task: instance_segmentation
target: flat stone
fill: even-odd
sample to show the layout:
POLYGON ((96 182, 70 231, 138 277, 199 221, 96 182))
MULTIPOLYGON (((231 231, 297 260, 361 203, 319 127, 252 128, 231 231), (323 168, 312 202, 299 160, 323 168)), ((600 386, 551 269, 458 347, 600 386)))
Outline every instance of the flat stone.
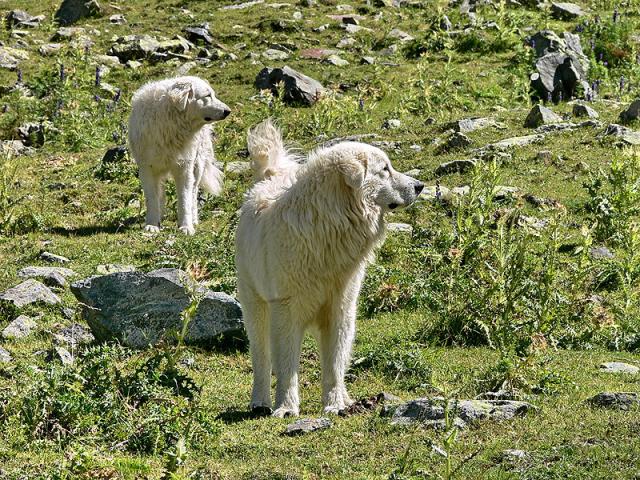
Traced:
POLYGON ((502 452, 503 458, 508 459, 513 459, 517 460, 526 459, 528 456, 527 452, 523 450, 513 449, 507 449, 502 452))
POLYGON ((193 43, 198 44, 213 45, 215 42, 209 31, 209 24, 203 24, 201 25, 184 27, 183 31, 187 39, 193 43))
POLYGON ((634 375, 640 372, 640 368, 636 366, 629 364, 621 362, 606 362, 599 365, 600 370, 607 373, 621 373, 630 374, 634 375))
POLYGON ((336 44, 336 48, 342 49, 354 46, 357 42, 356 41, 353 37, 344 37, 336 44))
POLYGON ((68 258, 48 252, 45 251, 40 254, 39 258, 44 261, 51 263, 67 263, 70 261, 68 258))
POLYGON ((585 15, 585 12, 581 8, 581 7, 575 4, 566 2, 552 2, 551 7, 552 16, 559 19, 564 20, 571 20, 585 15))
POLYGON ((623 410, 627 410, 632 407, 640 405, 640 394, 633 392, 602 392, 589 399, 588 402, 593 406, 623 410))
POLYGON ((50 267, 32 266, 22 268, 18 273, 19 278, 45 278, 51 276, 52 274, 56 274, 65 278, 75 276, 78 274, 76 272, 70 269, 62 267, 50 267))
POLYGON ((328 64, 336 66, 346 66, 350 64, 347 60, 343 59, 337 55, 333 54, 335 55, 331 55, 322 61, 322 63, 328 64))
MULTIPOLYGON (((526 402, 510 400, 450 400, 448 407, 451 415, 455 415, 453 425, 459 428, 464 428, 469 424, 481 421, 501 421, 524 415, 537 408, 526 402)), ((419 423, 425 426, 443 430, 446 426, 445 419, 445 400, 439 396, 434 398, 421 398, 407 402, 398 406, 386 409, 385 415, 391 415, 391 424, 398 425, 408 425, 419 423)))
POLYGON ((121 65, 120 60, 117 56, 109 55, 97 55, 92 59, 98 64, 111 67, 120 67, 121 65))
POLYGON ((160 42, 155 38, 148 35, 127 35, 129 36, 119 37, 111 47, 108 53, 119 58, 121 63, 125 63, 130 60, 140 60, 150 58, 160 47, 160 42))
POLYGON ((114 25, 122 25, 127 24, 127 21, 123 14, 114 14, 109 17, 109 22, 114 25))
POLYGON ((70 365, 74 363, 74 356, 65 348, 61 346, 55 346, 49 357, 49 361, 56 360, 60 361, 64 365, 70 365))
POLYGON ((86 30, 81 27, 59 27, 51 38, 52 41, 69 40, 78 37, 84 34, 86 30))
POLYGON ((476 165, 476 159, 466 159, 464 160, 455 160, 448 162, 443 163, 439 165, 436 169, 434 173, 439 176, 451 173, 462 173, 471 169, 476 165))
POLYGON ((478 117, 472 118, 461 119, 453 122, 448 125, 447 128, 451 128, 458 132, 465 133, 469 133, 478 130, 490 127, 502 127, 496 121, 490 118, 484 117, 478 117))
POLYGON ((392 223, 387 223, 386 227, 389 232, 400 233, 406 233, 410 234, 413 232, 413 228, 411 225, 404 223, 398 223, 390 222, 392 223))
POLYGON ((16 286, 7 290, 0 295, 0 300, 12 304, 15 308, 20 308, 27 305, 35 303, 43 303, 53 305, 61 303, 61 299, 56 295, 47 287, 43 284, 33 279, 29 279, 16 286))
POLYGON ((63 47, 63 45, 59 43, 51 43, 47 44, 44 44, 39 47, 38 52, 43 56, 52 56, 58 54, 63 47))
POLYGON ((263 4, 265 0, 255 0, 247 2, 246 2, 239 4, 234 4, 218 8, 222 11, 229 10, 239 10, 249 8, 256 5, 263 4))
POLYGON ((268 49, 262 53, 262 56, 266 59, 270 61, 288 60, 289 56, 291 56, 287 53, 283 51, 274 49, 268 49))
POLYGON ((525 127, 531 128, 535 128, 545 124, 556 123, 562 122, 562 118, 558 115, 548 108, 541 105, 535 105, 530 112, 526 118, 524 123, 525 127))
POLYGON ((291 424, 287 425, 284 434, 290 436, 299 435, 309 433, 314 431, 328 429, 333 423, 327 418, 321 417, 316 419, 311 418, 301 419, 291 424))
POLYGON ((360 61, 361 64, 364 65, 372 65, 376 63, 376 61, 375 57, 369 56, 363 56, 360 61))
POLYGON ((544 135, 538 134, 530 135, 508 138, 487 146, 484 148, 501 149, 510 149, 510 148, 526 146, 534 143, 538 143, 544 140, 544 135))
POLYGON ((14 48, 8 47, 0 47, 0 67, 9 70, 13 70, 17 69, 21 62, 29 59, 28 53, 22 50, 14 48))
POLYGON ((575 117, 585 117, 595 119, 599 118, 599 114, 595 110, 589 106, 583 103, 576 103, 573 107, 572 112, 575 117))
POLYGON ((401 121, 398 119, 387 119, 383 124, 383 128, 388 129, 397 129, 401 127, 401 121))
MULTIPOLYGON (((165 340, 175 341, 175 333, 182 329, 181 313, 190 303, 189 296, 185 290, 185 281, 191 282, 185 272, 176 269, 166 268, 147 273, 135 272, 126 272, 88 278, 71 284, 71 291, 83 305, 82 313, 97 341, 118 340, 131 348, 143 348, 160 343, 165 340)), ((240 307, 237 301, 228 295, 220 292, 213 292, 197 285, 193 285, 203 296, 195 316, 190 323, 185 340, 186 344, 210 345, 222 334, 238 333, 242 328, 242 317, 240 307)))
POLYGON ((250 162, 240 161, 230 162, 226 163, 225 168, 226 173, 231 174, 240 174, 252 171, 251 170, 251 166, 250 162))
POLYGON ((40 25, 41 22, 45 19, 45 15, 33 16, 29 14, 24 10, 14 9, 9 12, 5 17, 6 24, 10 28, 18 27, 19 28, 34 28, 40 25))
POLYGON ((0 363, 8 363, 12 361, 12 357, 8 351, 2 347, 0 345, 0 363))
POLYGON ((136 270, 136 267, 132 265, 122 264, 101 264, 96 267, 96 273, 99 275, 105 275, 115 273, 132 272, 136 270))
POLYGON ((414 40, 414 37, 409 34, 408 33, 397 28, 394 28, 388 33, 387 38, 397 39, 398 40, 403 43, 408 42, 414 40))
POLYGON ((20 339, 29 336, 33 329, 37 327, 35 320, 25 315, 20 315, 9 323, 2 331, 1 334, 4 339, 20 339))
POLYGON ((317 48, 310 48, 308 49, 304 49, 299 52, 299 57, 307 59, 323 59, 331 55, 337 54, 338 52, 337 50, 317 48))
POLYGON ((494 199, 498 200, 502 200, 513 197, 515 195, 520 191, 517 187, 497 185, 493 189, 493 193, 494 199))

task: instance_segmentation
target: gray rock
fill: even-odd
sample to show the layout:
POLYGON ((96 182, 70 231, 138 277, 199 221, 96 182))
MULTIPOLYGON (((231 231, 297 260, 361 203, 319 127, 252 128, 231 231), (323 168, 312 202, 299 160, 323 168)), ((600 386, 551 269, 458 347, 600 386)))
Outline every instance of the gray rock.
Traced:
POLYGON ((414 37, 409 34, 406 32, 396 28, 394 28, 388 33, 387 38, 397 39, 398 40, 403 43, 408 42, 414 40, 414 37))
POLYGON ((304 49, 304 50, 300 51, 299 55, 301 58, 312 59, 323 59, 331 55, 339 53, 337 52, 339 51, 331 49, 315 48, 304 49))
POLYGON ((591 258, 596 259, 610 259, 614 258, 614 254, 605 246, 600 246, 598 247, 594 247, 589 250, 589 254, 591 258))
POLYGON ((221 7, 218 9, 222 11, 229 10, 239 10, 248 8, 259 4, 263 4, 265 0, 255 0, 247 2, 246 2, 239 4, 234 4, 226 6, 221 7))
POLYGON ((19 339, 27 337, 37 326, 35 320, 24 315, 20 315, 9 323, 2 331, 1 334, 4 339, 19 339))
POLYGON ((361 64, 364 65, 371 65, 375 64, 375 57, 369 56, 363 56, 360 61, 361 64))
POLYGON ((45 15, 32 16, 25 11, 16 9, 11 11, 6 15, 5 20, 8 28, 12 28, 16 27, 21 28, 34 28, 40 25, 41 22, 45 19, 45 15))
POLYGON ((8 47, 0 47, 0 67, 9 70, 15 70, 19 66, 22 61, 30 59, 28 53, 22 50, 14 48, 8 47))
POLYGON ((226 163, 225 168, 226 173, 231 174, 240 174, 245 173, 251 171, 251 166, 250 162, 240 161, 230 162, 226 163))
POLYGON ((63 1, 59 8, 55 14, 55 20, 61 25, 69 25, 74 23, 83 18, 101 15, 102 9, 96 0, 63 0, 63 1))
POLYGON ((312 106, 324 92, 324 87, 316 80, 292 69, 285 65, 283 68, 265 68, 260 71, 255 81, 256 88, 261 89, 270 89, 272 93, 277 94, 277 85, 282 82, 284 86, 284 90, 283 101, 289 104, 312 106))
POLYGON ((40 147, 44 144, 45 140, 45 126, 41 123, 25 123, 17 128, 17 133, 24 145, 28 147, 40 147))
POLYGON ((634 375, 640 373, 640 368, 636 366, 629 364, 621 362, 606 362, 599 365, 600 370, 607 373, 623 373, 630 374, 634 375))
POLYGON ((531 75, 530 80, 532 88, 543 101, 547 101, 550 97, 555 102, 561 100, 569 100, 575 96, 578 86, 582 81, 586 80, 586 72, 589 64, 581 63, 583 57, 568 49, 560 52, 549 53, 537 59, 535 63, 536 72, 531 75))
POLYGON ((482 117, 478 117, 476 118, 469 118, 458 120, 447 125, 447 128, 452 128, 455 132, 468 133, 481 129, 489 127, 502 127, 496 121, 490 118, 482 117))
POLYGON ((504 459, 511 460, 520 460, 525 459, 529 456, 528 455, 524 450, 512 449, 507 449, 502 452, 502 454, 504 459))
POLYGON ((535 128, 545 124, 558 123, 562 121, 561 117, 548 108, 541 105, 535 105, 530 112, 526 118, 524 123, 525 127, 531 128, 535 128))
POLYGON ((46 278, 54 274, 55 274, 64 278, 71 277, 77 275, 77 273, 70 269, 62 267, 48 267, 34 266, 30 266, 21 269, 18 273, 19 278, 46 278))
POLYGON ((581 7, 575 4, 566 2, 552 2, 551 7, 552 16, 558 19, 565 20, 571 20, 585 15, 585 12, 581 8, 581 7))
MULTIPOLYGON (((101 341, 117 339, 126 345, 135 348, 142 348, 159 343, 162 339, 173 340, 174 333, 181 329, 180 313, 189 305, 189 297, 185 291, 183 278, 187 278, 185 273, 176 269, 161 269, 146 274, 139 272, 126 272, 88 278, 71 284, 71 291, 83 305, 82 313, 97 340, 101 341)), ((222 334, 239 332, 242 328, 242 318, 239 304, 235 299, 223 293, 210 291, 200 287, 196 287, 204 296, 190 325, 184 342, 190 344, 209 344, 222 334)))
POLYGON ((39 47, 38 52, 43 56, 53 56, 59 53, 60 51, 63 47, 63 45, 59 43, 50 43, 48 44, 44 44, 39 47))
POLYGON ((440 21, 439 25, 441 29, 445 31, 449 31, 453 29, 453 25, 448 16, 444 15, 443 16, 440 21))
POLYGON ((101 264, 96 267, 96 273, 99 275, 105 275, 115 273, 132 272, 136 270, 135 266, 131 265, 117 264, 101 264))
POLYGON ((610 408, 621 410, 627 410, 634 406, 640 405, 640 394, 633 392, 604 392, 596 395, 588 400, 591 405, 599 407, 610 408))
POLYGON ((346 66, 350 64, 347 60, 343 59, 337 55, 334 54, 329 56, 322 61, 322 63, 328 64, 336 66, 346 66))
POLYGON ((594 119, 597 119, 599 116, 597 112, 588 105, 581 103, 574 104, 572 112, 575 117, 586 117, 594 119))
POLYGON ((397 129, 401 127, 401 121, 398 119, 387 119, 389 120, 385 120, 383 124, 383 128, 388 129, 397 129))
MULTIPOLYGON (((459 428, 464 428, 469 424, 484 420, 501 421, 524 415, 537 408, 526 402, 510 400, 450 400, 448 406, 450 414, 454 415, 453 424, 459 428)), ((427 426, 437 428, 445 428, 445 402, 440 396, 435 398, 421 398, 407 402, 396 407, 386 408, 386 414, 392 413, 391 423, 397 425, 409 425, 418 422, 427 426)))
POLYGON ((498 185, 493 188, 493 193, 494 199, 499 200, 503 200, 514 197, 519 191, 517 187, 498 185))
POLYGON ((455 160, 447 162, 441 164, 436 168, 435 173, 438 176, 456 172, 461 173, 473 168, 476 164, 476 159, 466 159, 464 160, 455 160))
POLYGON ((0 347, 0 363, 8 363, 12 361, 12 357, 8 351, 2 347, 0 347))
POLYGON ((31 148, 27 147, 19 140, 5 140, 0 143, 0 154, 4 155, 15 156, 19 156, 31 152, 32 150, 31 148))
POLYGON ((66 344, 74 348, 81 345, 92 343, 95 339, 90 330, 86 327, 77 323, 72 324, 63 328, 58 332, 54 334, 54 340, 59 344, 66 344))
POLYGON ((534 143, 538 143, 544 140, 544 135, 540 134, 535 134, 526 136, 514 137, 508 138, 492 144, 488 145, 484 148, 501 150, 514 148, 515 147, 520 147, 529 145, 534 143))
POLYGON ((56 41, 71 40, 72 38, 76 38, 81 36, 85 33, 85 29, 82 27, 59 27, 51 38, 52 41, 56 41))
POLYGON ((160 48, 160 42, 155 38, 148 35, 128 35, 126 36, 117 38, 115 43, 111 47, 108 54, 119 58, 121 63, 125 63, 130 60, 139 60, 149 58, 160 48))
POLYGON ((127 24, 127 21, 123 14, 114 14, 109 17, 109 21, 111 24, 118 25, 122 25, 127 24))
POLYGON ((262 53, 262 56, 266 59, 270 61, 275 61, 286 60, 289 58, 289 54, 283 51, 275 49, 268 49, 262 53))
POLYGON ((65 348, 61 346, 55 346, 48 356, 48 360, 52 361, 56 360, 59 361, 64 365, 69 365, 73 364, 75 359, 71 352, 70 352, 65 348))
POLYGON ((446 144, 448 149, 460 149, 469 147, 472 143, 471 139, 463 133, 459 132, 455 132, 449 139, 446 144))
POLYGON ((35 303, 44 303, 52 305, 61 303, 60 298, 56 295, 47 287, 43 284, 33 279, 29 279, 7 290, 0 295, 0 301, 9 303, 18 308, 35 303))
POLYGON ((400 233, 406 233, 410 234, 413 232, 413 228, 411 225, 404 223, 398 223, 390 222, 392 223, 387 223, 386 227, 389 232, 400 233))
POLYGON ((51 263, 67 263, 70 261, 68 258, 48 252, 45 251, 40 254, 39 258, 44 261, 51 263))
POLYGON ((356 40, 352 37, 348 37, 348 36, 343 38, 336 44, 336 48, 342 49, 350 47, 356 45, 356 40))
POLYGON ((632 102, 626 110, 620 113, 620 121, 623 123, 628 123, 640 119, 640 98, 632 102))
POLYGON ((321 417, 316 419, 308 418, 304 419, 300 419, 293 423, 288 425, 287 425, 284 435, 292 436, 304 434, 319 430, 323 430, 331 427, 332 423, 328 418, 321 417))
POLYGON ((204 23, 206 24, 185 27, 183 30, 187 39, 192 42, 196 44, 201 44, 210 45, 214 44, 214 40, 211 35, 209 31, 209 23, 204 23))

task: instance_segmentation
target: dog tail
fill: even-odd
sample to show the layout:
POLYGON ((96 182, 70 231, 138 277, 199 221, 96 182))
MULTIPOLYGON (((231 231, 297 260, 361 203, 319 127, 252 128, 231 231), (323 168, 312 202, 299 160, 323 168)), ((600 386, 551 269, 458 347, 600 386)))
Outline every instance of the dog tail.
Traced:
POLYGON ((218 195, 221 193, 223 185, 223 175, 221 171, 211 162, 206 162, 205 169, 200 182, 202 189, 209 193, 213 195, 218 195))
POLYGON ((290 164, 295 163, 290 158, 289 153, 284 145, 281 132, 278 127, 273 124, 268 118, 248 131, 247 140, 248 149, 251 161, 251 166, 254 172, 254 177, 256 182, 269 178, 283 170, 288 169, 290 164))

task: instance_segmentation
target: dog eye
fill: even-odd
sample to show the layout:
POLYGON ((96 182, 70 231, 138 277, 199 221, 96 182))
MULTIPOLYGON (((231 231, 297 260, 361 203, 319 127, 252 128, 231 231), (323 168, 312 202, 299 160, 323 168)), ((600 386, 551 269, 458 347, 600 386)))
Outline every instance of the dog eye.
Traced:
POLYGON ((390 173, 390 169, 388 165, 386 165, 383 169, 383 171, 385 171, 389 173, 390 173))

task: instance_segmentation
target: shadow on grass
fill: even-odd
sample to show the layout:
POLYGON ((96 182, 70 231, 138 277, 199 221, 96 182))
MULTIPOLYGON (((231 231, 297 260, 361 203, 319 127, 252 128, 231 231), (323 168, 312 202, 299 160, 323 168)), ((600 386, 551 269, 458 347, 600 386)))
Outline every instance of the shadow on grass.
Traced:
POLYGON ((102 233, 116 234, 125 232, 131 230, 132 227, 139 228, 139 218, 133 217, 117 224, 97 225, 89 225, 85 226, 68 228, 64 227, 54 227, 49 230, 52 233, 63 236, 70 237, 84 237, 102 233))
POLYGON ((251 410, 241 410, 230 408, 220 414, 215 418, 227 424, 233 424, 245 421, 271 416, 271 409, 264 408, 251 410))

